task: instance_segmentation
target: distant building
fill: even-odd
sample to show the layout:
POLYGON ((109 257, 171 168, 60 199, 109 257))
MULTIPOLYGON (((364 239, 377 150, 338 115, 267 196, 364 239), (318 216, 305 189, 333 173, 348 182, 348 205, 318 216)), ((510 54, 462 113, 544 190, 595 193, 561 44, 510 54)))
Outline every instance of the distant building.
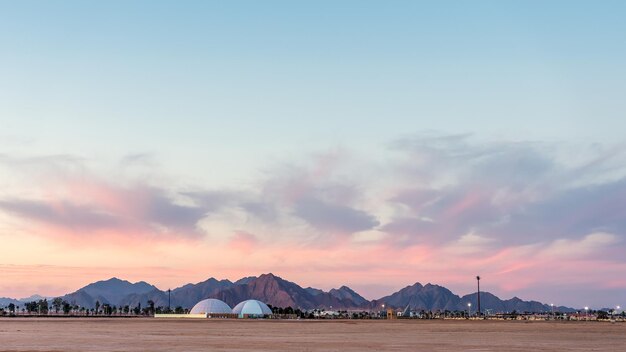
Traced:
POLYGON ((232 309, 224 302, 218 299, 206 299, 199 302, 191 309, 190 314, 204 314, 208 318, 226 318, 233 317, 232 309))
POLYGON ((209 298, 198 302, 191 310, 189 314, 155 314, 155 318, 254 318, 270 316, 272 315, 271 309, 263 302, 256 300, 247 300, 238 304, 232 309, 224 302, 218 299, 209 298))
POLYGON ((252 317, 262 317, 273 314, 272 313, 271 309, 264 303, 260 301, 251 299, 242 302, 238 304, 232 309, 232 313, 237 315, 239 318, 252 317))

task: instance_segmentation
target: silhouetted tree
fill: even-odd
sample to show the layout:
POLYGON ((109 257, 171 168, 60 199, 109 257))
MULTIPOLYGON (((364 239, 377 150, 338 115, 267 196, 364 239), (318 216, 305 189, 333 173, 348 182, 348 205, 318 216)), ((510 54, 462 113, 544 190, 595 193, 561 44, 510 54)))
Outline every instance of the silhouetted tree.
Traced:
POLYGON ((47 299, 39 300, 39 301, 37 305, 37 309, 40 314, 44 314, 46 315, 48 314, 48 310, 49 308, 47 299))
POLYGON ((63 302, 63 300, 59 297, 55 297, 52 302, 52 306, 54 307, 55 313, 58 313, 62 306, 63 302))
POLYGON ((25 303, 25 307, 28 313, 30 313, 38 310, 38 303, 35 301, 30 301, 32 302, 25 303))
POLYGON ((133 311, 135 315, 139 315, 141 312, 141 305, 139 302, 138 306, 136 306, 133 310, 133 311))

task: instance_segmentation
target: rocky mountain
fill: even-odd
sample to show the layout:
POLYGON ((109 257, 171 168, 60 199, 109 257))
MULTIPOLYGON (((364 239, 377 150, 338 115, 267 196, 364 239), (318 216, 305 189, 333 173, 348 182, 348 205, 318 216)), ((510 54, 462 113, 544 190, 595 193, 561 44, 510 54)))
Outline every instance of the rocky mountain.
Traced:
POLYGON ((17 299, 5 297, 0 297, 0 307, 6 307, 12 303, 17 306, 22 307, 23 307, 25 303, 28 303, 34 301, 38 301, 44 299, 52 300, 51 299, 53 298, 49 297, 45 297, 40 295, 31 295, 31 296, 23 298, 17 299))
POLYGON ((308 287, 304 289, 309 293, 314 296, 324 293, 324 291, 323 290, 310 287, 308 287))
POLYGON ((354 308, 359 305, 348 299, 337 297, 327 292, 318 292, 305 289, 296 284, 269 273, 270 274, 264 274, 255 279, 251 280, 244 284, 234 285, 226 290, 222 290, 213 295, 212 298, 217 298, 222 300, 232 306, 246 299, 257 299, 265 302, 273 306, 284 307, 290 306, 294 308, 308 309, 312 309, 320 307, 354 308))
POLYGON ((12 303, 17 306, 21 306, 23 302, 19 301, 20 300, 4 297, 0 297, 0 307, 6 307, 12 303))
MULTIPOLYGON (((373 301, 367 306, 371 309, 375 309, 383 304, 389 307, 400 308, 408 307, 413 310, 439 310, 460 311, 467 310, 467 304, 471 303, 472 309, 476 310, 478 306, 477 301, 477 294, 473 293, 460 297, 444 287, 436 285, 430 284, 422 286, 419 282, 411 286, 408 286, 393 294, 373 301)), ((525 301, 516 297, 506 300, 502 300, 496 296, 488 292, 481 292, 481 310, 483 313, 489 310, 493 313, 500 312, 547 312, 551 311, 551 306, 535 301, 525 301)), ((575 311, 573 308, 562 307, 555 307, 555 310, 562 312, 570 312, 575 311)))
POLYGON ((77 305, 81 307, 94 307, 96 302, 103 298, 101 297, 95 298, 91 296, 85 292, 80 290, 74 292, 61 297, 62 299, 68 302, 73 305, 77 305))
POLYGON ((460 305, 460 298, 444 287, 436 285, 428 284, 424 286, 416 282, 413 286, 408 286, 393 294, 371 302, 370 307, 373 308, 380 307, 384 304, 389 307, 404 308, 408 305, 411 309, 418 310, 457 310, 460 305))
MULTIPOLYGON (((317 308, 378 310, 383 304, 387 307, 403 309, 408 306, 412 310, 467 310, 467 302, 472 304, 473 309, 477 308, 476 293, 461 297, 442 286, 431 284, 423 285, 419 283, 404 288, 390 295, 371 301, 367 300, 353 290, 346 286, 326 291, 310 287, 305 288, 270 273, 257 276, 246 277, 234 282, 212 278, 195 284, 188 284, 172 290, 169 296, 172 308, 179 306, 189 309, 199 301, 206 298, 218 298, 233 306, 246 299, 257 299, 273 306, 298 308, 308 310, 317 308)), ((132 283, 114 278, 108 280, 93 283, 62 297, 65 301, 85 307, 94 307, 97 301, 114 305, 135 307, 140 304, 144 307, 152 300, 156 306, 168 307, 168 292, 161 290, 145 282, 132 283)), ((489 292, 481 292, 481 307, 484 313, 488 308, 492 312, 535 312, 550 311, 552 307, 535 301, 524 301, 516 297, 504 301, 489 292)), ((6 306, 12 302, 17 305, 20 301, 7 298, 0 298, 0 306, 6 306)), ((570 312, 574 309, 565 307, 554 307, 560 312, 570 312)))
POLYGON ((250 277, 245 277, 238 280, 233 283, 237 284, 246 284, 258 278, 255 276, 248 276, 250 277))
POLYGON ((116 278, 112 278, 108 280, 100 281, 88 285, 72 293, 66 295, 62 297, 65 301, 84 307, 94 307, 97 300, 102 304, 121 305, 124 298, 130 295, 147 293, 158 289, 154 286, 142 281, 134 283, 116 278))
MULTIPOLYGON (((219 292, 231 287, 235 284, 228 280, 218 280, 214 278, 209 279, 195 284, 187 284, 178 288, 171 290, 169 299, 171 307, 175 307, 179 306, 189 308, 199 301, 206 298, 213 297, 219 292)), ((155 288, 148 292, 130 294, 121 299, 120 304, 123 305, 136 306, 140 304, 145 307, 150 299, 157 306, 168 307, 168 295, 167 291, 162 291, 155 288)))
POLYGON ((29 297, 21 298, 18 300, 24 303, 28 302, 37 301, 44 299, 48 299, 49 300, 54 297, 46 297, 36 294, 30 296, 29 297))
MULTIPOLYGON (((219 281, 213 278, 199 284, 189 284, 171 291, 171 307, 181 306, 189 309, 199 301, 206 298, 217 298, 224 301, 232 307, 245 299, 257 299, 273 306, 311 309, 322 307, 337 309, 356 308, 367 301, 348 287, 344 287, 326 292, 322 290, 311 288, 303 288, 296 284, 269 273, 256 277, 249 277, 233 282, 226 280, 219 281)), ((129 295, 123 300, 125 304, 136 306, 140 302, 144 307, 148 300, 152 300, 158 306, 167 306, 167 293, 159 290, 141 294, 129 295)))
POLYGON ((339 299, 345 300, 349 300, 353 302, 357 305, 360 306, 368 302, 367 300, 353 290, 346 286, 342 286, 338 289, 331 289, 328 293, 333 296, 339 299))
POLYGON ((214 278, 211 278, 207 280, 196 284, 189 284, 175 289, 171 291, 172 302, 172 306, 192 307, 199 301, 206 298, 215 296, 219 292, 234 286, 232 282, 228 280, 218 280, 214 278))
MULTIPOLYGON (((501 300, 496 296, 488 292, 481 292, 480 296, 481 300, 481 309, 484 313, 486 309, 492 310, 494 312, 510 312, 514 311, 521 312, 550 312, 552 308, 551 306, 535 301, 525 301, 517 297, 506 300, 501 300)), ((473 293, 461 297, 461 305, 467 309, 467 303, 471 303, 473 308, 477 310, 477 294, 473 293)), ((562 307, 554 307, 555 311, 566 312, 571 312, 576 311, 571 308, 560 306, 562 307)))
MULTIPOLYGON (((168 293, 157 289, 146 293, 138 294, 136 293, 130 294, 125 297, 119 302, 119 306, 123 306, 136 307, 140 305, 143 307, 147 307, 149 301, 154 302, 156 308, 160 306, 164 307, 168 307, 168 293)), ((171 300, 171 306, 174 307, 178 306, 175 301, 171 300)))

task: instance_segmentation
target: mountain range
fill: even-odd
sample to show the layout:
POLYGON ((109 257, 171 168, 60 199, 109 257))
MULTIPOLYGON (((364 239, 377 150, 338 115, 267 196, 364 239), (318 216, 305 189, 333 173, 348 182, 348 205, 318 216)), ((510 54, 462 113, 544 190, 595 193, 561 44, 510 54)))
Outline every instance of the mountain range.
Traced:
POLYGON ((5 297, 0 297, 0 307, 4 307, 7 306, 12 303, 17 306, 21 306, 23 304, 28 302, 37 301, 43 299, 50 299, 53 297, 45 297, 38 295, 31 295, 33 296, 18 299, 5 297))
MULTIPOLYGON (((471 303, 473 307, 477 307, 477 294, 473 293, 461 297, 442 286, 430 284, 423 285, 419 283, 404 288, 392 294, 375 300, 369 301, 347 286, 327 291, 311 287, 303 288, 297 284, 269 273, 254 277, 246 277, 234 282, 212 278, 195 284, 188 284, 172 290, 169 296, 171 307, 191 308, 199 301, 206 298, 217 298, 232 306, 246 299, 257 299, 273 306, 299 308, 305 310, 320 308, 374 310, 379 309, 384 304, 388 307, 405 309, 433 311, 440 310, 461 311, 467 309, 467 303, 471 303)), ((147 306, 149 299, 157 306, 168 307, 168 292, 160 290, 153 285, 142 281, 134 283, 116 278, 92 283, 76 291, 60 297, 66 301, 84 307, 94 307, 97 302, 118 306, 147 306)), ((488 292, 481 292, 481 306, 483 311, 488 309, 492 312, 534 312, 551 311, 551 306, 535 301, 525 301, 516 297, 507 300, 503 300, 488 292)), ((26 301, 0 297, 0 305, 7 306, 10 302, 18 305, 26 301)), ((575 310, 567 307, 554 307, 562 312, 570 312, 575 310)))

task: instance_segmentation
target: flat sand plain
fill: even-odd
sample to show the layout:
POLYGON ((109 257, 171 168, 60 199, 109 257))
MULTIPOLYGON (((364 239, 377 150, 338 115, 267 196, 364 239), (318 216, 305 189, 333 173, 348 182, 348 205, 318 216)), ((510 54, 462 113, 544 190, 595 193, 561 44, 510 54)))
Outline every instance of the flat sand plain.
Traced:
POLYGON ((121 319, 89 318, 4 318, 0 320, 0 351, 626 351, 626 323, 584 322, 465 321, 417 320, 373 321, 365 320, 288 321, 256 320, 172 320, 148 318, 121 319))

